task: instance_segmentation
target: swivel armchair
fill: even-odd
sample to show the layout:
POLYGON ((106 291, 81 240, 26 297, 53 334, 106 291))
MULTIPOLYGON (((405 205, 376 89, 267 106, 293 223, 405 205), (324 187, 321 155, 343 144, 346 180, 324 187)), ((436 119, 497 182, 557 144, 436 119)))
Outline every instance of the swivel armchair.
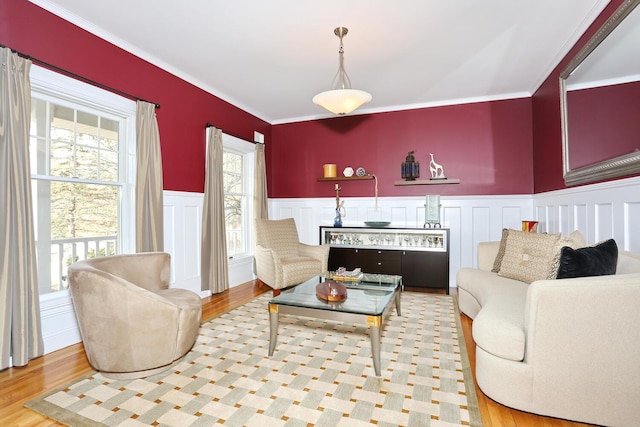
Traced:
POLYGON ((199 331, 202 310, 200 297, 196 293, 182 289, 169 289, 170 269, 170 254, 154 252, 92 258, 74 263, 68 269, 72 299, 86 354, 91 366, 106 377, 117 379, 141 378, 166 370, 178 363, 194 345, 199 331))

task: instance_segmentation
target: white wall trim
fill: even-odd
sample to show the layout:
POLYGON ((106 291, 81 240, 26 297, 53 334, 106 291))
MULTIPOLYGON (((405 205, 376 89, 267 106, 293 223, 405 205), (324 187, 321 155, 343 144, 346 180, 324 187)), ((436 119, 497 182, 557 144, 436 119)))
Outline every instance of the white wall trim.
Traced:
POLYGON ((554 233, 560 232, 566 234, 578 229, 589 243, 595 243, 614 237, 619 248, 628 251, 640 253, 640 176, 626 179, 611 181, 537 194, 533 197, 537 220, 540 222, 539 230, 554 233))
MULTIPOLYGON (((502 227, 520 229, 522 220, 534 220, 532 195, 505 195, 503 196, 441 196, 441 222, 443 227, 450 228, 450 286, 456 287, 455 279, 458 270, 463 266, 476 265, 478 243, 482 241, 500 239, 502 227)), ((346 213, 343 219, 343 226, 364 226, 364 221, 382 220, 391 221, 390 227, 424 227, 425 196, 412 197, 382 197, 378 199, 378 210, 375 209, 375 200, 370 197, 343 197, 346 213)), ((335 212, 335 198, 328 198, 269 199, 270 218, 276 219, 291 217, 295 219, 301 241, 310 244, 319 244, 319 225, 332 225, 335 212)))
MULTIPOLYGON (((210 290, 201 291, 201 276, 200 272, 201 260, 202 212, 204 193, 188 192, 164 191, 164 250, 171 254, 171 287, 189 289, 203 297, 212 295, 210 290)), ((237 258, 229 261, 229 286, 233 287, 254 279, 253 268, 253 256, 237 258)))
MULTIPOLYGON (((441 216, 443 226, 450 228, 450 286, 455 286, 455 277, 460 267, 477 266, 477 246, 479 242, 500 239, 502 227, 520 229, 522 220, 534 219, 540 221, 539 232, 560 232, 566 234, 578 228, 590 244, 613 237, 621 249, 640 253, 640 177, 625 179, 530 195, 478 196, 441 196, 441 216)), ((203 193, 165 191, 165 250, 172 254, 172 287, 190 289, 202 296, 210 295, 208 291, 200 291, 200 230, 203 193)), ((394 227, 423 227, 425 197, 379 197, 377 211, 372 197, 348 197, 344 199, 347 213, 343 226, 358 226, 369 220, 390 220, 394 227)), ((301 240, 310 244, 319 244, 319 225, 333 225, 335 198, 285 198, 269 200, 270 219, 293 217, 296 221, 301 240)), ((55 295, 42 296, 40 304, 45 350, 48 353, 81 341, 70 296, 67 290, 55 295)), ((253 279, 253 257, 231 260, 229 267, 230 287, 253 279)))

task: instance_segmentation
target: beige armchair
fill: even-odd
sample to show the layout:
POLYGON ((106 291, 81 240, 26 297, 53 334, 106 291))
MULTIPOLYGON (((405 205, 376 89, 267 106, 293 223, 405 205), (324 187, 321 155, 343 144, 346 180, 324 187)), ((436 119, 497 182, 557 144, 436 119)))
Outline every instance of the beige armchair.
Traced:
POLYGON ((255 250, 256 270, 257 278, 276 290, 299 284, 326 271, 329 253, 329 245, 314 246, 300 243, 295 222, 293 218, 278 220, 256 219, 256 245, 255 250))
POLYGON ((112 256, 89 259, 72 264, 68 269, 71 293, 75 311, 87 357, 92 367, 108 377, 118 379, 142 378, 163 371, 178 363, 194 344, 199 330, 202 309, 200 297, 196 293, 182 289, 169 289, 170 269, 170 254, 156 252, 112 256))

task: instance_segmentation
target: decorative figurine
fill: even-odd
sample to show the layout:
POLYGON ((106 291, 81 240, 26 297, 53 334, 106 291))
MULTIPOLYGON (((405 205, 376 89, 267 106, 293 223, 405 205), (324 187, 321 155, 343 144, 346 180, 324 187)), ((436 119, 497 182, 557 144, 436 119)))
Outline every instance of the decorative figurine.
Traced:
POLYGON ((434 154, 430 153, 431 160, 430 161, 430 165, 431 179, 446 179, 443 168, 440 164, 436 163, 434 159, 434 154))
POLYGON ((401 164, 401 177, 408 181, 412 181, 417 179, 420 175, 419 166, 419 162, 416 161, 414 155, 414 151, 410 151, 406 157, 405 161, 401 164))

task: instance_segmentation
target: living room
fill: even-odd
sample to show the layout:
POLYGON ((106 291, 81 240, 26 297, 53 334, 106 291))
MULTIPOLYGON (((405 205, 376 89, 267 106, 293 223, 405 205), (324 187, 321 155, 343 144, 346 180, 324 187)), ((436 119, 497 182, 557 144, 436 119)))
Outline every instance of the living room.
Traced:
MULTIPOLYGON (((478 242, 500 239, 502 227, 518 228, 522 220, 538 220, 541 232, 568 233, 579 228, 590 244, 613 237, 621 249, 640 253, 640 178, 637 173, 596 183, 568 187, 564 180, 559 77, 564 68, 623 1, 612 0, 603 10, 532 95, 518 97, 304 121, 273 123, 258 117, 85 30, 26 0, 0 0, 0 43, 94 81, 156 102, 162 106, 156 111, 161 133, 166 207, 180 213, 185 206, 201 204, 204 181, 204 125, 211 121, 230 133, 252 141, 256 132, 264 135, 270 214, 272 218, 295 217, 302 242, 318 244, 318 226, 332 224, 335 210, 333 184, 319 181, 324 163, 336 163, 340 173, 344 167, 363 167, 377 179, 342 183, 341 197, 345 204, 345 225, 358 225, 369 220, 383 219, 403 227, 423 226, 425 193, 441 195, 443 225, 451 231, 450 286, 455 287, 456 272, 463 267, 475 266, 478 242), (433 152, 449 178, 459 179, 459 184, 431 186, 398 186, 393 183, 400 179, 400 166, 408 152, 414 150, 423 166, 423 174, 428 174, 428 154, 433 152)), ((197 247, 198 236, 181 233, 189 219, 178 215, 165 225, 165 231, 177 236, 165 249, 173 255, 176 265, 182 266, 199 254, 177 249, 197 247)), ((175 285, 189 288, 195 272, 180 267, 174 275, 175 285)), ((57 331, 50 331, 50 349, 68 345, 57 331)), ((72 343, 79 333, 69 331, 72 343)), ((49 316, 57 315, 57 308, 52 306, 49 316)), ((246 282, 245 276, 232 285, 246 282)))

